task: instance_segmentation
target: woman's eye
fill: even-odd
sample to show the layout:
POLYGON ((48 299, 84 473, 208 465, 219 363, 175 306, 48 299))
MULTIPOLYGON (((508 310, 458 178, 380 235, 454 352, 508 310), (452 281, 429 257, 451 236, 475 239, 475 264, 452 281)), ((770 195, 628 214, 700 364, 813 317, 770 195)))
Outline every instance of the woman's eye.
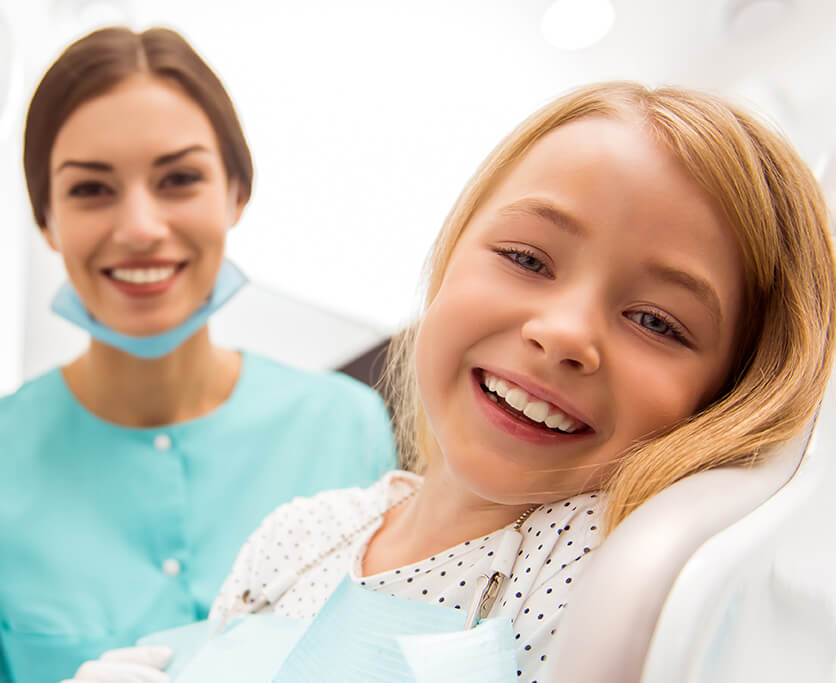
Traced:
POLYGON ((70 188, 69 195, 73 197, 83 198, 98 197, 111 193, 110 189, 102 183, 93 181, 89 181, 75 184, 70 188))
POLYGON ((542 261, 532 254, 525 251, 513 249, 507 249, 497 251, 506 258, 523 269, 531 272, 538 273, 549 274, 549 269, 542 261))
POLYGON ((159 185, 163 188, 173 188, 186 187, 199 181, 201 177, 199 174, 191 172, 173 172, 166 175, 159 185))

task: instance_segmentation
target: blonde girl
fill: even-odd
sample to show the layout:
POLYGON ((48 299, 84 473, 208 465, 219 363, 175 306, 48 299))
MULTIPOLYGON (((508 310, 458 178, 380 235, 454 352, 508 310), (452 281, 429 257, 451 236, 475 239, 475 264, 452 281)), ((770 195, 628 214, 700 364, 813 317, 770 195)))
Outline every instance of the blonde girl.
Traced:
POLYGON ((707 468, 757 460, 762 449, 794 435, 810 417, 822 395, 830 371, 833 331, 833 263, 824 203, 813 176, 784 139, 751 116, 708 94, 671 88, 651 90, 632 83, 606 83, 574 90, 534 114, 498 146, 466 187, 442 229, 429 261, 426 303, 419 321, 395 346, 388 379, 400 430, 400 453, 412 472, 391 473, 370 488, 332 491, 279 507, 248 540, 214 605, 212 617, 257 610, 298 618, 314 618, 344 577, 367 590, 472 613, 511 620, 519 681, 558 680, 553 639, 591 552, 631 510, 678 479, 707 468), (496 578, 496 595, 484 594, 482 576, 496 578), (504 542, 515 527, 520 535, 512 553, 504 542))
MULTIPOLYGON (((725 387, 695 413, 632 445, 599 480, 608 494, 607 531, 611 531, 637 506, 682 477, 713 467, 757 461, 759 452, 798 433, 818 405, 829 376, 833 346, 833 260, 826 203, 810 170, 784 138, 755 117, 710 94, 676 88, 647 89, 635 83, 619 82, 584 87, 549 104, 523 123, 494 150, 461 193, 436 240, 427 268, 427 309, 438 294, 455 247, 474 214, 504 176, 537 141, 559 126, 587 117, 637 119, 715 201, 736 240, 744 273, 744 315, 725 387)), ((387 382, 394 400, 400 454, 408 470, 423 471, 434 441, 420 398, 412 357, 419 323, 401 335, 392 346, 387 382)))

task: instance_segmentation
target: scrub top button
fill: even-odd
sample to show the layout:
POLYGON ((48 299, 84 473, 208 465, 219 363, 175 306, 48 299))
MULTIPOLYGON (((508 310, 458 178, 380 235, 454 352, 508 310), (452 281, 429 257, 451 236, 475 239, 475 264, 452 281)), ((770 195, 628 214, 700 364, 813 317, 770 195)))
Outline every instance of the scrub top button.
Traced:
POLYGON ((166 434, 158 434, 154 439, 154 446, 157 450, 161 451, 165 451, 169 449, 172 445, 171 438, 166 434))
POLYGON ((165 574, 170 577, 174 577, 178 575, 181 571, 181 567, 180 563, 177 559, 173 558, 169 558, 164 561, 162 565, 162 569, 165 574))

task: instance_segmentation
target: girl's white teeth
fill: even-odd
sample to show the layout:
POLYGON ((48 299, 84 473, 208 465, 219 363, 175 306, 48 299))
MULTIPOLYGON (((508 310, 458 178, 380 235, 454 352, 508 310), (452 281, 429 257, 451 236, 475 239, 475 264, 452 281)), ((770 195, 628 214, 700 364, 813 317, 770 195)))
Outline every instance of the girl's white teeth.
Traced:
POLYGON ((528 403, 528 396, 526 392, 521 389, 515 387, 510 389, 504 397, 505 401, 514 408, 522 412, 528 403))
POLYGON ((573 424, 572 420, 564 416, 560 413, 555 413, 547 416, 544 420, 546 426, 553 429, 556 428, 562 431, 574 431, 572 428, 573 424))
POLYGON ((173 276, 176 270, 174 266, 154 268, 116 268, 111 271, 111 276, 117 280, 134 284, 147 284, 160 282, 168 279, 173 276))
MULTIPOLYGON (((483 382, 489 391, 504 399, 504 402, 520 412, 533 421, 544 424, 551 429, 558 429, 563 432, 572 433, 580 427, 573 419, 556 410, 547 402, 531 398, 523 389, 512 385, 503 380, 485 373, 483 382)), ((496 398, 489 394, 491 398, 496 398)))
POLYGON ((547 419, 549 411, 549 406, 546 402, 540 401, 534 401, 526 404, 522 412, 527 417, 537 422, 545 422, 547 419))

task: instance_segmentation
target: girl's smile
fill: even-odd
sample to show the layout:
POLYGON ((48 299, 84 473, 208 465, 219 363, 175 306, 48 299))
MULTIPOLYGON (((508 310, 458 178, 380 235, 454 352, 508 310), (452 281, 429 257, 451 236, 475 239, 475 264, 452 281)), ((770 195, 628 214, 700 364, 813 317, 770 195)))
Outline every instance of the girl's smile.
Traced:
POLYGON ((553 394, 539 388, 531 389, 531 384, 527 380, 518 379, 518 384, 509 379, 507 372, 497 374, 483 370, 474 370, 473 375, 477 398, 487 417, 498 427, 516 437, 535 443, 553 443, 556 439, 577 438, 593 433, 593 429, 568 411, 563 404, 557 405, 545 396, 553 394))
POLYGON ((436 467, 444 467, 466 489, 496 503, 547 502, 597 488, 616 460, 635 443, 690 416, 714 398, 726 380, 732 362, 742 301, 743 277, 738 245, 718 206, 640 122, 590 117, 560 126, 536 142, 476 210, 455 247, 436 298, 430 302, 417 338, 416 361, 421 398, 439 451, 429 461, 428 477, 436 467))

